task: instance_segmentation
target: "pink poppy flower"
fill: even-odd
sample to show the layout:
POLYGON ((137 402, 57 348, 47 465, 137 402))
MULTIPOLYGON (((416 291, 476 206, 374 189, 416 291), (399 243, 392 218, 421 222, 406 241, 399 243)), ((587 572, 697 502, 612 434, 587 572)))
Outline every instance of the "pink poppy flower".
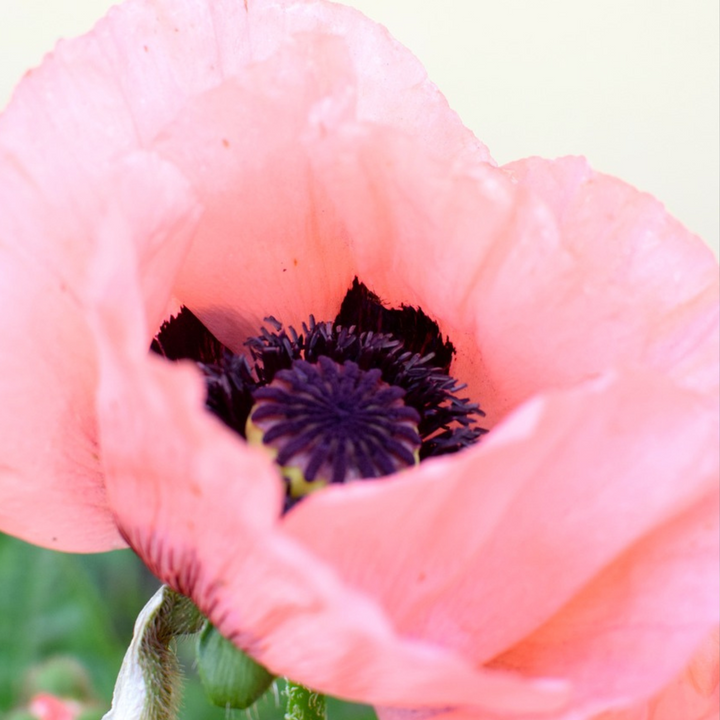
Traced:
POLYGON ((33 697, 28 706, 29 712, 39 720, 77 720, 80 716, 82 712, 82 707, 78 702, 71 700, 63 699, 48 693, 39 693, 33 697))
POLYGON ((653 199, 615 179, 593 172, 582 159, 524 160, 500 169, 453 113, 416 60, 381 28, 348 8, 316 0, 128 0, 83 38, 63 44, 22 82, 0 123, 0 290, 3 302, 0 528, 29 541, 66 551, 99 551, 130 544, 161 579, 192 598, 221 632, 273 671, 327 693, 376 704, 382 717, 583 718, 638 704, 673 681, 718 620, 718 276, 713 256, 653 199), (356 275, 391 307, 419 305, 456 345, 451 371, 487 413, 483 442, 382 479, 336 485, 312 494, 283 515, 284 488, 277 465, 204 410, 205 384, 197 366, 149 355, 148 346, 164 319, 184 304, 229 348, 239 353, 270 314, 297 328, 310 316, 332 320, 356 275))

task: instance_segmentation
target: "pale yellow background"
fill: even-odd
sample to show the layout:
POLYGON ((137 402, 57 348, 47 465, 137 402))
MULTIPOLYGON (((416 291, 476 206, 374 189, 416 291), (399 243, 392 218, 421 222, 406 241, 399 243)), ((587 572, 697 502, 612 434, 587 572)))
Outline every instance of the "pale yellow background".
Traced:
MULTIPOLYGON (((533 154, 551 157, 567 154, 585 154, 597 169, 619 176, 659 197, 675 216, 717 250, 719 234, 719 77, 719 3, 715 0, 421 0, 355 0, 349 3, 384 24, 425 63, 431 76, 470 128, 488 145, 499 163, 533 154)), ((112 3, 106 0, 0 0, 0 108, 5 104, 17 79, 63 36, 68 37, 87 31, 112 3)))

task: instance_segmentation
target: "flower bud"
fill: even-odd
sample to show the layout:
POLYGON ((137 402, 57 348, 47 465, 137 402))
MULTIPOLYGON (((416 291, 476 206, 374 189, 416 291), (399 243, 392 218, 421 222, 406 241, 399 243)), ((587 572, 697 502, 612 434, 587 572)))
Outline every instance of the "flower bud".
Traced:
POLYGON ((206 623, 199 638, 197 650, 198 669, 208 699, 214 704, 224 708, 245 709, 251 706, 267 691, 274 679, 273 675, 219 633, 210 623, 206 623))

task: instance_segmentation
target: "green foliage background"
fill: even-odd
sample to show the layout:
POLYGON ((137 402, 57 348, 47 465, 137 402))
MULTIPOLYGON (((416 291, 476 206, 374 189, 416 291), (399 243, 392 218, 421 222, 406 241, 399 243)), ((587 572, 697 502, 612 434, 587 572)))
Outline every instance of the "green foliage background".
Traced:
MULTIPOLYGON (((0 534, 0 720, 19 718, 13 711, 27 702, 29 693, 38 688, 38 681, 31 678, 43 664, 56 657, 69 657, 79 662, 89 678, 97 710, 90 717, 100 718, 109 707, 116 676, 132 634, 133 625, 137 614, 159 585, 130 550, 94 555, 70 555, 41 549, 0 534)), ((178 649, 187 673, 181 720, 282 720, 285 711, 278 700, 279 692, 270 692, 249 711, 229 712, 209 705, 193 667, 194 643, 188 638, 178 649)), ((329 720, 373 720, 375 716, 371 708, 328 699, 329 720)))

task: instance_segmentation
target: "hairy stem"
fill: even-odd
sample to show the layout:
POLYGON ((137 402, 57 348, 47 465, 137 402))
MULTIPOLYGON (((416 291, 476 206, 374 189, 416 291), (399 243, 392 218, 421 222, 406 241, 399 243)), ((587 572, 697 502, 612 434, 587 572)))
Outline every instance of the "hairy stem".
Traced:
POLYGON ((285 720, 326 720, 326 700, 324 695, 315 692, 303 686, 288 680, 286 689, 287 703, 286 707, 285 720))

